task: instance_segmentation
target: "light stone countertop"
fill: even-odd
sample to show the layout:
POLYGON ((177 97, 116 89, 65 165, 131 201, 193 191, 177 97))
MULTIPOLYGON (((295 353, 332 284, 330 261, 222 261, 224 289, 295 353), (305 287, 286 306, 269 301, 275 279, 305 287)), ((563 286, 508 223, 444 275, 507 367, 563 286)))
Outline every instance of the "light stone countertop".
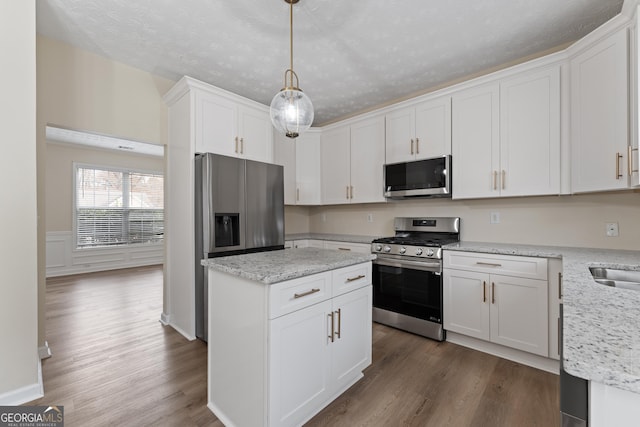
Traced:
POLYGON ((294 250, 288 249, 241 255, 206 259, 200 262, 203 266, 265 284, 271 284, 340 268, 373 260, 377 257, 372 254, 313 248, 303 248, 294 250))
POLYGON ((616 268, 630 270, 640 270, 640 251, 626 251, 616 250, 471 242, 461 242, 445 246, 444 250, 449 250, 553 258, 561 258, 563 263, 563 297, 564 323, 563 364, 566 371, 575 376, 640 394, 640 291, 613 288, 596 283, 587 269, 592 266, 616 268))
POLYGON ((289 234, 285 235, 285 241, 296 240, 303 240, 308 239, 317 240, 336 241, 352 243, 360 243, 369 244, 375 239, 383 236, 373 236, 351 235, 336 234, 314 233, 300 233, 296 234, 289 234))

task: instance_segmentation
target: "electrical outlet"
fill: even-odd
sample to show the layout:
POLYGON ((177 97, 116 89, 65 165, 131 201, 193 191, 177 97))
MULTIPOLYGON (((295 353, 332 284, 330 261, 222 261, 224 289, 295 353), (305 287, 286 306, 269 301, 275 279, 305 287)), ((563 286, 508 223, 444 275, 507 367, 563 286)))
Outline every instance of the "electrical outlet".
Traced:
POLYGON ((490 215, 490 223, 493 224, 499 224, 500 222, 500 213, 498 212, 491 212, 490 215))
POLYGON ((616 222, 612 222, 614 223, 606 223, 606 236, 611 237, 617 237, 619 234, 618 223, 616 222))
POLYGON ((367 221, 369 222, 373 222, 373 215, 372 213, 368 213, 367 216, 367 221))

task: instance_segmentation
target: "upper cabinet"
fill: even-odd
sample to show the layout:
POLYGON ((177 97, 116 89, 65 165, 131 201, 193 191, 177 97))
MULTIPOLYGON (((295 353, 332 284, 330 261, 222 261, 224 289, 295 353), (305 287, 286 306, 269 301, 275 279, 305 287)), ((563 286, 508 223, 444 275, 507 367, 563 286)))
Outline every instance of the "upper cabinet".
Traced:
POLYGON ((194 102, 195 152, 208 152, 266 162, 273 162, 273 130, 270 119, 268 107, 253 103, 240 97, 217 93, 217 91, 209 90, 202 83, 197 86, 191 88, 194 102))
POLYGON ((464 90, 454 94, 452 101, 452 128, 453 198, 473 198, 556 194, 560 193, 560 74, 559 65, 546 68, 530 70, 496 82, 464 90))
POLYGON ((419 104, 391 111, 386 116, 386 163, 395 163, 428 158, 451 154, 451 100, 448 96, 434 99, 419 104))
POLYGON ((385 125, 383 115, 369 119, 362 120, 348 125, 339 126, 322 132, 321 162, 322 168, 321 176, 322 180, 322 204, 367 203, 385 201, 383 194, 383 182, 384 150, 385 145, 384 134, 385 125))
POLYGON ((571 131, 572 165, 572 192, 582 192, 623 189, 629 186, 629 171, 628 106, 629 102, 628 77, 628 43, 627 28, 623 28, 595 44, 571 59, 571 131))
POLYGON ((284 197, 285 205, 317 205, 321 203, 320 158, 321 131, 314 129, 310 129, 296 139, 292 139, 276 132, 274 150, 274 163, 284 166, 284 197))

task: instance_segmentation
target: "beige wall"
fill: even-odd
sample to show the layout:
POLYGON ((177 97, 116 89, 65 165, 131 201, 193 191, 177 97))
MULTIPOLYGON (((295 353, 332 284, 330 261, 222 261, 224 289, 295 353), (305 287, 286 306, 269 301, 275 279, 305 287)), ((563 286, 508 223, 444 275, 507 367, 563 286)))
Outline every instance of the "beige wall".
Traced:
POLYGON ((40 391, 38 383, 38 365, 37 260, 35 256, 37 247, 36 162, 36 75, 35 38, 35 0, 4 1, 0 3, 0 50, 2 57, 0 71, 0 116, 2 120, 2 154, 0 158, 0 198, 2 205, 0 212, 2 242, 0 250, 0 406, 24 403, 24 399, 35 399, 40 391))
MULTIPOLYGON (((38 210, 38 310, 40 314, 38 341, 41 347, 45 340, 44 306, 45 302, 45 230, 64 227, 58 215, 63 215, 53 204, 54 196, 47 194, 51 187, 47 183, 49 162, 45 137, 45 125, 50 124, 78 130, 94 132, 129 139, 164 145, 167 141, 167 109, 162 98, 174 82, 39 35, 36 40, 37 70, 37 128, 38 210), (52 216, 47 213, 48 209, 54 209, 52 216)), ((62 154, 52 147, 54 156, 62 154)))
POLYGON ((89 165, 129 168, 147 171, 164 172, 164 158, 128 154, 119 152, 94 149, 77 146, 48 143, 46 161, 46 231, 71 231, 73 215, 73 193, 72 189, 73 177, 73 162, 91 164, 89 165))
MULTIPOLYGON (((617 249, 640 250, 640 193, 624 193, 545 197, 512 198, 462 201, 439 199, 433 199, 347 206, 310 207, 309 232, 380 236, 393 235, 393 218, 397 216, 460 216, 462 220, 462 240, 561 246, 594 247, 617 249), (605 237, 605 226, 606 222, 619 222, 620 237, 605 237), (500 212, 501 224, 490 224, 490 212, 500 212), (370 212, 373 216, 373 222, 367 222, 367 216, 370 212)), ((298 232, 303 221, 296 217, 292 226, 298 232)), ((287 214, 285 226, 288 234, 291 218, 287 214)))

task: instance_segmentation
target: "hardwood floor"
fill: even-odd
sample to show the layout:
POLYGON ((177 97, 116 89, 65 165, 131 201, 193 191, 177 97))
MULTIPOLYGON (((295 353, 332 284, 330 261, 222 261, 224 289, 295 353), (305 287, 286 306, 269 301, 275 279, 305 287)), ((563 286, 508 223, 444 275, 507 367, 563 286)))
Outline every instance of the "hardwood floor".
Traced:
MULTIPOLYGON (((43 362, 45 397, 29 404, 64 405, 66 426, 136 425, 171 426, 223 426, 206 406, 206 345, 199 341, 189 342, 171 328, 162 326, 158 321, 162 308, 162 271, 160 267, 141 268, 47 279, 47 339, 54 355, 43 362)), ((440 343, 380 325, 373 324, 373 364, 364 372, 366 376, 310 421, 307 426, 554 426, 559 425, 558 376, 449 343, 440 343)))

